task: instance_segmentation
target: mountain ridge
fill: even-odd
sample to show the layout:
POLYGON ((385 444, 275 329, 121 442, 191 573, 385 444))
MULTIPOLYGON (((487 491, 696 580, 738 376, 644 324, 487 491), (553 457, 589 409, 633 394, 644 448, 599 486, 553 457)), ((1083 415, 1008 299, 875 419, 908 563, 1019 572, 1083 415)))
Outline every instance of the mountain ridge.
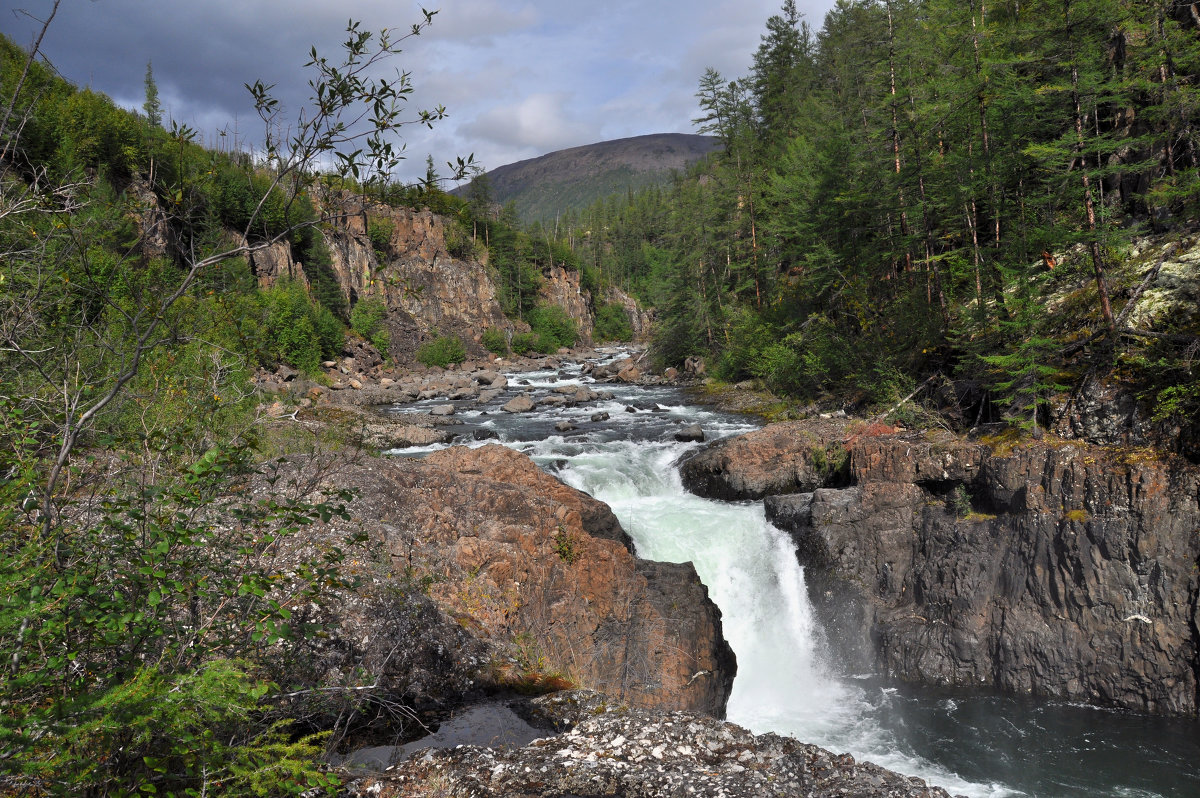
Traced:
MULTIPOLYGON (((666 184, 675 172, 682 171, 719 148, 719 139, 695 134, 662 133, 615 139, 560 150, 498 167, 484 173, 489 181, 493 200, 501 204, 514 201, 519 215, 526 222, 550 219, 567 210, 584 208, 596 200, 612 194, 666 184)), ((468 196, 471 184, 465 184, 450 192, 458 196, 468 196)))

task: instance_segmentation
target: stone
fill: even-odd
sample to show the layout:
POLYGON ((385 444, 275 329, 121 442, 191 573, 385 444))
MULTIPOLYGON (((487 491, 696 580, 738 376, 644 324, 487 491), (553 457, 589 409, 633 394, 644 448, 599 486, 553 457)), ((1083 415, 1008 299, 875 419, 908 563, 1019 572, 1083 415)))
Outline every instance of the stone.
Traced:
POLYGON ((600 412, 591 415, 590 420, 593 422, 600 422, 607 421, 611 418, 608 412, 600 412))
POLYGON ((567 421, 560 421, 555 424, 555 430, 561 432, 567 432, 576 430, 575 425, 567 421))
POLYGON ((840 442, 845 434, 845 426, 836 422, 821 424, 802 421, 772 424, 744 435, 719 441, 700 450, 681 464, 680 471, 685 488, 700 496, 725 500, 755 500, 770 495, 813 490, 838 477, 835 458, 846 456, 840 442))
POLYGON ((570 691, 535 699, 516 709, 522 718, 545 730, 542 737, 522 747, 457 746, 434 749, 420 757, 414 756, 369 779, 373 787, 350 785, 358 796, 370 790, 387 795, 405 793, 413 785, 437 784, 446 794, 503 796, 622 796, 626 798, 657 798, 661 796, 723 796, 727 798, 758 798, 762 796, 805 796, 809 798, 951 798, 945 790, 865 762, 776 734, 755 735, 743 728, 692 712, 670 713, 617 705, 606 695, 584 691, 570 691))
POLYGON ((430 415, 442 417, 454 415, 456 411, 455 406, 451 404, 447 404, 434 407, 430 411, 430 415))
POLYGON ((946 434, 862 437, 849 443, 853 485, 766 498, 767 518, 794 538, 813 606, 847 668, 875 669, 915 683, 980 687, 1170 715, 1196 715, 1199 659, 1194 633, 1200 578, 1194 566, 1200 554, 1200 469, 1172 456, 1128 458, 1109 448, 1033 441, 1001 452, 946 434))
POLYGON ((533 400, 527 395, 522 395, 514 398, 500 408, 509 413, 526 413, 532 411, 536 406, 533 400))
POLYGON ((677 442, 703 442, 705 439, 705 433, 699 424, 692 424, 675 433, 674 437, 677 442))

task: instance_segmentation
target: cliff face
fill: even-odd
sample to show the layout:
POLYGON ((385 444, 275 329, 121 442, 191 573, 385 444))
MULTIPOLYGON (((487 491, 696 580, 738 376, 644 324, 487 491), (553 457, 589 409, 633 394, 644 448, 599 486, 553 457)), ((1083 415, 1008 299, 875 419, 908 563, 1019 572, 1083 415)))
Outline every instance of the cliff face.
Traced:
POLYGON ((591 309, 591 299, 590 292, 584 291, 581 286, 581 276, 579 272, 566 270, 556 265, 543 272, 543 283, 538 293, 542 302, 563 308, 569 317, 576 321, 579 334, 579 344, 591 345, 595 319, 591 309))
POLYGON ((483 263, 453 258, 446 249, 444 220, 431 212, 347 202, 326 236, 336 276, 349 302, 369 297, 380 298, 388 308, 388 322, 392 339, 391 352, 402 353, 415 349, 417 343, 436 334, 457 335, 466 342, 478 342, 485 328, 512 329, 497 300, 496 290, 483 263), (377 254, 368 235, 369 223, 391 233, 385 251, 377 254))
MULTIPOLYGON (((512 332, 514 325, 504 315, 485 261, 459 259, 448 252, 444 219, 427 210, 416 211, 342 197, 323 232, 330 252, 333 272, 349 305, 368 297, 382 300, 388 309, 387 323, 391 336, 390 353, 399 359, 410 359, 421 342, 438 334, 459 336, 478 355, 483 351, 479 344, 483 331, 490 327, 512 332), (388 233, 387 246, 378 251, 369 234, 373 230, 388 233)), ((554 265, 544 274, 539 296, 542 302, 561 307, 577 324, 580 345, 591 345, 595 319, 590 292, 581 289, 580 274, 554 265)), ((285 241, 252 253, 249 262, 262 288, 285 276, 307 283, 310 277, 285 241)), ((650 317, 630 296, 611 288, 605 298, 624 306, 637 340, 649 336, 650 317)))
POLYGON ((1006 450, 944 434, 862 436, 804 434, 803 423, 777 426, 711 448, 683 466, 693 489, 727 498, 764 496, 768 518, 795 538, 811 598, 839 658, 851 669, 876 668, 904 680, 945 685, 974 685, 1169 714, 1196 714, 1200 661, 1200 471, 1183 460, 1127 447, 1038 443, 1006 450), (835 441, 849 450, 848 488, 813 487, 813 454, 835 441), (777 480, 764 480, 774 463, 777 480))
POLYGON ((722 637, 721 617, 691 565, 647 562, 633 557, 619 523, 606 506, 540 470, 527 456, 494 444, 478 449, 454 447, 419 460, 384 460, 337 475, 336 484, 359 492, 350 510, 358 517, 367 519, 397 579, 424 579, 434 602, 471 635, 508 654, 529 671, 560 672, 574 682, 638 706, 694 710, 722 717, 736 670, 734 655, 722 637))

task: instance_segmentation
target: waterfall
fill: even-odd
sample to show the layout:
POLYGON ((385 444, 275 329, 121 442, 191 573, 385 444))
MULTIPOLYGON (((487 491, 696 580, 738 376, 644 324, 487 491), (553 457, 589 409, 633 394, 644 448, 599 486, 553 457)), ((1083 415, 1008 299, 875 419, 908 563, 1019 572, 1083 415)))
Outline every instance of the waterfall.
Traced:
MULTIPOLYGON (((507 395, 486 409, 463 405, 462 432, 484 427, 568 483, 609 504, 645 559, 692 563, 723 615, 723 632, 738 658, 738 672, 728 706, 728 719, 758 733, 772 731, 921 778, 968 798, 1092 798, 1152 798, 1200 794, 1200 739, 1196 724, 975 692, 949 695, 932 691, 901 690, 872 675, 849 679, 823 658, 822 632, 815 620, 792 540, 766 522, 761 502, 715 502, 685 492, 675 463, 696 444, 675 443, 672 434, 684 425, 699 422, 711 438, 737 434, 755 428, 748 420, 687 404, 675 389, 596 385, 614 391, 614 398, 605 402, 518 415, 495 412, 507 395), (555 432, 555 423, 565 419, 580 428, 574 433, 555 432), (589 420, 597 412, 610 414, 601 424, 589 420)), ((544 392, 560 385, 587 382, 577 371, 509 375, 523 389, 544 392)))

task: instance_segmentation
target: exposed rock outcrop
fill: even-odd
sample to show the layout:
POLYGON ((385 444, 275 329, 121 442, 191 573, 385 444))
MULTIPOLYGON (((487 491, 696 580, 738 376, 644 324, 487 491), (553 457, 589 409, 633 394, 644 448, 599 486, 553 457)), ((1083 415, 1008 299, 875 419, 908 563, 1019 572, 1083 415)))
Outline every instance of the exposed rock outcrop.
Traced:
POLYGON ((571 691, 532 702, 537 722, 560 730, 521 748, 505 750, 470 746, 434 751, 399 765, 385 775, 354 783, 354 794, 396 798, 423 784, 437 784, 447 795, 576 796, 625 796, 629 798, 694 795, 755 798, 767 795, 852 798, 950 798, 945 791, 879 767, 774 734, 755 735, 738 726, 687 712, 665 714, 612 705, 604 696, 571 691))
POLYGON ((1068 444, 1035 444, 1006 451, 948 436, 875 436, 850 443, 852 488, 826 489, 767 499, 768 517, 795 537, 813 601, 826 622, 830 638, 851 667, 877 666, 902 679, 938 684, 975 685, 1170 714, 1194 714, 1197 710, 1197 637, 1200 541, 1200 473, 1179 459, 1157 457, 1147 451, 1068 444))
POLYGON ((844 425, 838 423, 816 424, 812 422, 799 421, 774 424, 743 435, 714 442, 682 462, 680 468, 684 485, 689 491, 708 498, 727 500, 760 499, 769 495, 812 490, 825 484, 838 471, 843 453, 840 442, 844 435, 844 425))
POLYGON ((544 303, 561 307, 569 317, 576 321, 580 344, 591 346, 592 341, 592 333, 594 326, 594 317, 592 313, 590 292, 584 291, 581 285, 581 274, 577 271, 571 271, 554 264, 548 269, 543 270, 543 282, 538 293, 540 298, 544 303))
POLYGON ((479 449, 450 448, 420 460, 376 460, 342 469, 335 484, 358 491, 351 510, 355 517, 368 519, 398 575, 428 581, 431 598, 449 615, 481 640, 508 652, 524 667, 540 671, 559 671, 572 681, 637 705, 692 710, 722 716, 737 664, 722 636, 720 614, 690 564, 674 565, 639 561, 631 554, 627 537, 609 508, 539 470, 527 456, 493 444, 479 449))
POLYGON ((427 210, 417 211, 343 198, 333 231, 327 236, 333 269, 349 302, 368 297, 380 298, 387 306, 391 343, 390 352, 399 356, 411 355, 419 342, 435 333, 457 335, 466 342, 476 343, 486 328, 511 329, 497 301, 496 290, 483 263, 456 258, 448 252, 443 218, 427 210), (390 234, 386 251, 376 252, 368 235, 370 223, 390 234))

